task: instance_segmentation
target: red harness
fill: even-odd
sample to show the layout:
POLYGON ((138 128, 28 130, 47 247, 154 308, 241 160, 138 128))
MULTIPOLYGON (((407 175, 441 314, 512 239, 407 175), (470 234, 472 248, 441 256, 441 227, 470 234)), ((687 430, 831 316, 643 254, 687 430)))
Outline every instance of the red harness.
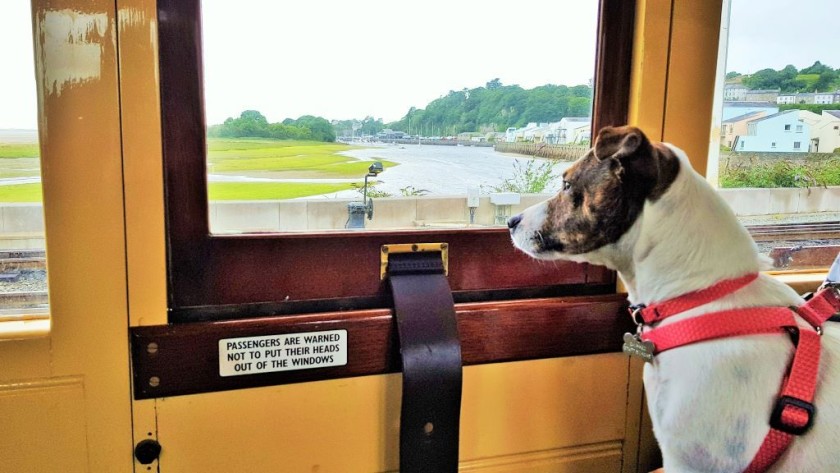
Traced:
MULTIPOLYGON (((652 346, 654 355, 684 345, 719 338, 759 334, 790 333, 796 346, 792 362, 783 382, 780 395, 771 414, 769 432, 745 473, 763 473, 778 460, 792 442, 794 436, 804 434, 812 426, 815 410, 813 404, 819 366, 821 325, 840 311, 840 290, 833 286, 828 286, 819 291, 802 306, 789 308, 777 307, 744 308, 714 312, 644 331, 638 338, 652 346), (802 317, 810 326, 798 326, 794 313, 802 317)), ((631 315, 640 326, 654 324, 672 316, 713 301, 739 290, 755 280, 759 274, 750 274, 742 277, 722 281, 710 287, 647 306, 631 306, 631 315)))

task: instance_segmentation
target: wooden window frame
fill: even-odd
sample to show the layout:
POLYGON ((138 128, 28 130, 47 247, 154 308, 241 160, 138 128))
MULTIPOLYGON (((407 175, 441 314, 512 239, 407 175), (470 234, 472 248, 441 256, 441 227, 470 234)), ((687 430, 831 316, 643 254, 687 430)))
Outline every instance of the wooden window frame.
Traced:
MULTIPOLYGON (((212 235, 209 228, 206 170, 206 149, 201 56, 200 0, 158 0, 159 68, 162 120, 169 324, 130 328, 134 398, 142 399, 395 372, 399 370, 399 350, 389 290, 379 277, 381 244, 443 242, 449 245, 449 284, 452 289, 464 365, 615 352, 621 351, 622 333, 632 329, 624 295, 615 293, 616 273, 599 266, 562 262, 549 264, 533 260, 513 248, 507 229, 389 231, 212 235), (338 329, 348 331, 347 366, 225 377, 219 376, 219 340, 232 337, 272 335, 338 329)), ((593 129, 627 122, 635 1, 601 0, 596 55, 593 129)))
MULTIPOLYGON (((213 235, 209 229, 206 166, 206 130, 204 110, 200 0, 158 0, 159 64, 163 147, 169 322, 193 322, 356 309, 390 307, 387 288, 379 277, 379 252, 382 244, 426 242, 448 242, 450 250, 450 282, 456 302, 491 301, 516 298, 614 293, 615 274, 601 267, 566 262, 548 265, 531 259, 513 248, 507 229, 386 231, 213 235)), ((629 99, 635 1, 602 0, 599 8, 593 110, 593 131, 607 125, 626 124, 629 99)))

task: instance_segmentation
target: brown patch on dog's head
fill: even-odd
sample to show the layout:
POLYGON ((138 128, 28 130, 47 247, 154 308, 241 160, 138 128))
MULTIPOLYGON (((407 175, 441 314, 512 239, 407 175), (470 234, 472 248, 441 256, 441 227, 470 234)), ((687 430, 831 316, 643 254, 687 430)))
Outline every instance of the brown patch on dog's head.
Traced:
POLYGON ((640 214, 646 201, 655 201, 659 199, 679 173, 679 162, 671 150, 660 143, 652 144, 641 130, 634 127, 603 128, 598 135, 593 148, 566 171, 563 176, 564 182, 559 194, 547 202, 545 220, 534 236, 535 252, 540 253, 557 252, 567 254, 583 254, 615 242, 628 231, 640 214))

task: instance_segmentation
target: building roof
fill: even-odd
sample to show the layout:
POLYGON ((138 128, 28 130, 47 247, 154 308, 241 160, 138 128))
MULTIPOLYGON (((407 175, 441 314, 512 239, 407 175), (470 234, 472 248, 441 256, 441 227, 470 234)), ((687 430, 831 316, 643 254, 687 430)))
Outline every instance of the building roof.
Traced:
POLYGON ((823 112, 833 116, 837 118, 840 118, 840 110, 824 110, 823 112))
POLYGON ((725 120, 721 123, 733 123, 749 119, 751 117, 757 118, 760 114, 766 113, 763 111, 755 111, 739 115, 725 120))
POLYGON ((591 121, 591 117, 562 117, 564 118, 560 120, 574 121, 589 122, 591 121))
POLYGON ((766 120, 790 113, 796 113, 799 111, 797 110, 787 110, 783 111, 766 116, 755 119, 750 121, 750 123, 754 123, 766 120))
POLYGON ((724 107, 757 107, 776 108, 778 107, 775 102, 763 101, 724 101, 724 107))

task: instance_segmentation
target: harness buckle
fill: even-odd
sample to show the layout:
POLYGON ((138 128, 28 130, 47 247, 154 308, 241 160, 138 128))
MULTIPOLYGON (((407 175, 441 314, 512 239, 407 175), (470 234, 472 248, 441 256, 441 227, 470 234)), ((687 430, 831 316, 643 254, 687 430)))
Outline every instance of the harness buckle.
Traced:
POLYGON ((780 396, 776 403, 770 418, 770 426, 775 429, 793 435, 804 435, 812 426, 815 413, 815 408, 812 403, 788 396, 780 396), (788 423, 782 418, 787 407, 797 408, 803 410, 807 413, 807 420, 804 425, 797 425, 788 423))
POLYGON ((646 304, 638 304, 634 305, 631 305, 627 308, 635 325, 640 328, 644 323, 644 319, 640 320, 639 318, 641 315, 641 311, 646 308, 646 304))

